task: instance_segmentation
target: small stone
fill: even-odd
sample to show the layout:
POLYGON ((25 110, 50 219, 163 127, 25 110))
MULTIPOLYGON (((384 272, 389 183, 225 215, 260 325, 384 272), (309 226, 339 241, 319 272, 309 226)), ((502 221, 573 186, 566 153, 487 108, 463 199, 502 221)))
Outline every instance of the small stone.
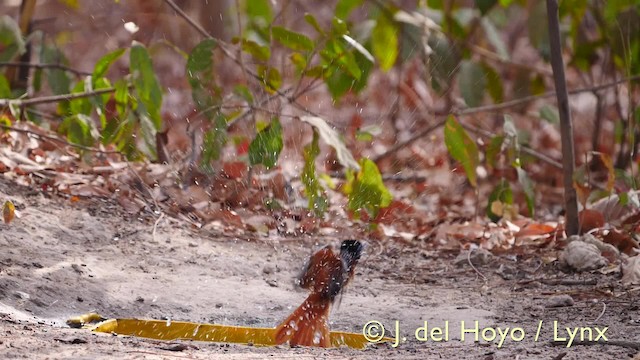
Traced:
POLYGON ((560 264, 579 272, 593 270, 601 268, 607 265, 608 261, 601 254, 600 250, 595 245, 581 241, 573 241, 564 249, 559 258, 560 264))
POLYGON ((457 266, 461 266, 468 263, 469 261, 475 266, 480 266, 488 264, 492 260, 493 256, 490 252, 481 248, 477 248, 479 249, 462 251, 456 258, 454 262, 457 266), (471 251, 471 254, 468 252, 471 251))
POLYGON ((270 264, 266 264, 263 268, 262 270, 264 274, 272 274, 275 270, 275 268, 270 264))
POLYGON ((15 291, 14 294, 16 298, 24 300, 28 300, 30 299, 30 295, 28 293, 20 291, 15 291))
POLYGON ((563 295, 559 295, 550 297, 547 301, 546 308, 550 308, 569 307, 574 305, 574 301, 571 296, 564 294, 563 295))

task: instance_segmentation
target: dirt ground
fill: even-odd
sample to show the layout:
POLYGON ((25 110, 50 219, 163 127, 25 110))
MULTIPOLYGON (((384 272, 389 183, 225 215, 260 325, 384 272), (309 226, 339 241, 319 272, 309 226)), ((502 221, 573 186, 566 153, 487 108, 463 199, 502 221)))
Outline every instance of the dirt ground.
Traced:
MULTIPOLYGON (((123 215, 116 204, 107 200, 71 200, 20 187, 0 178, 0 200, 12 199, 21 215, 9 225, 0 224, 0 359, 213 359, 303 358, 472 359, 630 359, 639 351, 613 343, 617 341, 640 342, 640 314, 638 310, 638 289, 623 289, 614 274, 562 274, 553 264, 543 265, 544 253, 526 257, 510 255, 495 256, 472 269, 468 261, 455 261, 457 254, 425 251, 419 247, 393 242, 369 241, 366 255, 339 305, 332 310, 332 330, 360 332, 367 321, 379 320, 393 337, 397 319, 402 337, 408 338, 396 348, 386 345, 372 346, 366 350, 269 347, 182 341, 167 342, 97 333, 67 327, 64 322, 70 317, 93 311, 110 318, 136 317, 240 325, 273 327, 307 296, 292 283, 309 253, 319 246, 339 243, 341 234, 312 238, 261 238, 224 236, 213 228, 193 229, 187 223, 162 216, 154 230, 154 217, 133 219, 123 215), (597 345, 552 346, 554 320, 558 325, 558 337, 567 337, 565 327, 591 328, 593 337, 608 328, 597 345), (477 320, 480 333, 487 328, 510 332, 500 347, 500 335, 493 341, 460 340, 461 320, 471 329, 477 320), (441 327, 449 321, 449 341, 417 341, 414 332, 427 321, 430 327, 441 327), (572 296, 573 306, 550 307, 559 293, 572 296), (542 324, 537 342, 534 337, 541 320, 542 324)), ((492 329, 483 331, 490 338, 492 329)))

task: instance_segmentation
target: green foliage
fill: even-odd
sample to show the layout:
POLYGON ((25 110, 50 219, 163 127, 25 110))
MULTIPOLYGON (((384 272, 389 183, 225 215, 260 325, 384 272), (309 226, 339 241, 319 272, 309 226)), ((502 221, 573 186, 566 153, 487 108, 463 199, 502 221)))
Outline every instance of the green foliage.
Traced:
POLYGON ((10 85, 8 81, 4 75, 0 74, 0 98, 12 98, 12 95, 10 85))
POLYGON ((197 110, 202 111, 208 119, 212 120, 216 114, 214 107, 219 104, 221 99, 220 90, 214 80, 213 57, 213 52, 217 45, 216 41, 212 39, 205 39, 194 47, 187 60, 186 71, 189 83, 192 89, 192 97, 197 110))
POLYGON ((366 210, 372 220, 376 218, 380 209, 389 206, 393 198, 391 194, 385 186, 380 173, 375 163, 368 159, 364 158, 359 161, 360 166, 360 170, 354 175, 352 171, 348 171, 347 182, 342 190, 348 195, 348 208, 356 219, 359 218, 361 210, 366 210))
POLYGON ((535 187, 533 182, 525 171, 520 167, 516 167, 518 177, 518 181, 520 184, 524 192, 526 201, 530 216, 533 217, 535 213, 535 187))
MULTIPOLYGON (((50 68, 45 70, 48 84, 54 95, 68 94, 71 87, 71 79, 68 75, 67 72, 61 69, 54 68, 50 68)), ((62 52, 56 47, 45 45, 43 49, 42 60, 44 63, 68 65, 68 61, 62 52)), ((63 110, 66 104, 65 102, 61 102, 60 106, 63 110)))
POLYGON ((94 87, 97 80, 105 76, 112 64, 119 58, 123 55, 126 49, 118 49, 114 51, 105 55, 95 64, 94 69, 91 76, 94 87))
POLYGON ((489 196, 486 211, 487 216, 493 221, 496 222, 500 220, 503 216, 505 212, 513 203, 513 195, 509 183, 503 178, 494 189, 489 196))
POLYGON ((486 15, 493 7, 498 1, 496 0, 475 0, 475 4, 476 6, 480 11, 482 15, 486 15))
MULTIPOLYGON (((481 105, 485 93, 486 81, 484 69, 478 63, 468 60, 464 60, 461 64, 459 77, 458 78, 458 84, 462 95, 466 103, 470 107, 475 107, 481 105)), ((493 90, 497 92, 498 90, 493 90)))
POLYGON ((87 146, 91 146, 93 143, 93 138, 91 134, 91 119, 87 115, 81 114, 76 114, 65 118, 58 129, 62 134, 66 134, 69 141, 76 144, 87 146))
POLYGON ((502 80, 499 75, 492 67, 488 65, 483 63, 482 68, 484 72, 484 78, 486 82, 486 87, 490 96, 495 103, 501 103, 504 99, 504 91, 503 87, 502 80))
POLYGON ((130 70, 135 91, 133 93, 138 101, 138 110, 142 117, 148 117, 157 131, 161 128, 162 122, 160 114, 162 103, 162 91, 160 87, 153 68, 151 59, 145 47, 141 43, 134 42, 130 50, 130 70))
POLYGON ((282 128, 278 118, 274 117, 269 125, 268 125, 258 133, 253 141, 249 144, 249 160, 251 165, 263 164, 268 169, 273 168, 276 164, 280 153, 283 147, 282 128))
POLYGON ((335 16, 341 19, 346 19, 353 9, 357 8, 359 6, 363 4, 363 0, 339 0, 336 6, 335 12, 335 16))
POLYGON ((261 62, 265 62, 268 61, 271 55, 271 51, 270 47, 265 45, 261 45, 254 41, 246 39, 242 39, 242 50, 247 53, 252 55, 255 59, 261 62))
POLYGON ((445 124, 444 135, 445 143, 450 155, 461 164, 467 176, 468 181, 474 188, 477 187, 477 178, 476 169, 479 164, 479 153, 477 145, 469 136, 462 126, 453 116, 449 116, 445 124))
POLYGON ((279 90, 282 84, 282 78, 279 71, 276 68, 268 66, 257 66, 258 76, 264 87, 266 91, 272 94, 279 90))
POLYGON ((555 124, 559 124, 559 113, 557 108, 551 105, 543 105, 539 110, 539 117, 544 120, 548 121, 550 123, 555 124))
POLYGON ((492 137, 485 151, 486 164, 489 169, 494 169, 497 164, 497 159, 502 149, 503 144, 505 139, 505 135, 497 135, 492 137))
POLYGON ((9 15, 4 15, 0 17, 0 50, 0 61, 4 62, 9 61, 25 53, 26 49, 24 40, 23 39, 18 24, 9 15))
POLYGON ((337 158, 341 165, 347 168, 356 169, 360 168, 358 164, 344 143, 344 142, 340 135, 323 119, 319 117, 309 116, 302 116, 301 120, 313 126, 315 131, 317 131, 324 142, 335 149, 337 158))
POLYGON ((272 29, 272 34, 274 38, 283 45, 293 50, 298 51, 309 51, 313 50, 314 46, 313 41, 303 34, 291 31, 283 27, 278 26, 274 26, 272 29))
POLYGON ((321 217, 327 210, 329 203, 324 191, 324 190, 317 177, 316 172, 315 160, 320 153, 319 142, 319 136, 318 131, 314 128, 312 142, 304 147, 303 156, 304 154, 304 166, 301 176, 301 180, 305 187, 305 193, 308 198, 308 208, 313 211, 316 216, 321 217))
POLYGON ((213 173, 214 169, 211 164, 214 161, 219 159, 221 154, 222 149, 227 140, 227 120, 220 112, 216 117, 214 127, 205 132, 202 146, 203 148, 201 164, 202 162, 202 168, 208 173, 213 173))
POLYGON ((382 70, 387 71, 395 64, 399 52, 398 45, 398 27, 394 20, 390 19, 389 14, 381 11, 376 20, 376 24, 372 32, 372 46, 373 54, 379 62, 382 70))

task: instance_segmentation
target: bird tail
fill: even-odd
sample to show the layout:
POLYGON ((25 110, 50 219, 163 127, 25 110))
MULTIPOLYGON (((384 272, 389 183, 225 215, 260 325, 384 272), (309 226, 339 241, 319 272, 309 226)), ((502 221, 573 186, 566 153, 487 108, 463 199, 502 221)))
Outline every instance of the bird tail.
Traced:
POLYGON ((322 299, 319 293, 312 293, 293 313, 277 326, 276 331, 275 340, 276 344, 282 344, 288 341, 290 346, 304 346, 327 347, 331 347, 330 332, 328 322, 331 301, 328 299, 322 299))

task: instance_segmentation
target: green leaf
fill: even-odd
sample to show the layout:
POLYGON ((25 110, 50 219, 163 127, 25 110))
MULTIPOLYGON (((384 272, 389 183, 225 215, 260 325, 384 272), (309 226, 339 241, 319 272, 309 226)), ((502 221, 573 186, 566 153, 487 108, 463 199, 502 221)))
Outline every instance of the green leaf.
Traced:
POLYGON ((83 114, 77 114, 65 118, 58 129, 59 132, 66 135, 69 142, 85 146, 92 146, 94 140, 91 134, 91 119, 87 116, 83 114))
POLYGON ((305 193, 308 198, 308 206, 309 210, 313 211, 316 216, 321 217, 325 213, 328 208, 329 203, 323 188, 316 175, 316 171, 315 160, 320 153, 319 142, 319 136, 318 131, 314 128, 312 142, 304 147, 303 158, 304 156, 304 166, 301 176, 301 180, 305 187, 305 193))
POLYGON ((98 78, 105 76, 109 69, 112 64, 125 52, 125 49, 118 49, 114 51, 105 55, 101 58, 98 61, 95 65, 92 75, 92 83, 96 84, 95 83, 98 78))
POLYGON ((480 11, 482 16, 486 15, 493 7, 498 1, 499 0, 475 0, 475 4, 476 6, 480 11))
POLYGON ((513 205, 513 196, 511 188, 508 182, 503 178, 498 185, 494 189, 489 196, 486 211, 487 216, 494 222, 498 221, 503 217, 504 212, 496 211, 498 209, 505 209, 506 205, 513 205))
POLYGON ((339 71, 343 71, 355 80, 359 80, 362 74, 362 71, 353 53, 344 47, 341 42, 332 39, 327 42, 326 47, 320 52, 321 56, 330 70, 334 72, 339 71))
POLYGON ((294 32, 283 27, 278 26, 274 26, 272 29, 272 34, 274 38, 283 45, 293 50, 298 51, 311 51, 314 47, 314 42, 305 35, 300 33, 294 32))
MULTIPOLYGON (((92 106, 88 98, 77 98, 69 101, 69 111, 71 115, 81 114, 88 115, 92 112, 92 106)), ((83 81, 79 81, 73 88, 72 93, 76 94, 85 92, 85 85, 83 81)))
POLYGON ((451 76, 456 70, 460 62, 460 57, 455 48, 445 36, 437 36, 435 35, 430 37, 428 44, 433 51, 429 57, 429 62, 431 67, 432 81, 432 85, 437 92, 442 92, 450 88, 451 76))
POLYGON ((497 72, 490 66, 488 64, 482 63, 482 67, 484 71, 484 75, 486 80, 487 89, 492 99, 496 103, 501 103, 504 98, 504 91, 501 78, 497 72))
POLYGON ((505 137, 504 135, 497 135, 492 138, 487 146, 485 153, 486 163, 488 168, 491 169, 495 168, 497 164, 497 160, 498 156, 502 150, 502 147, 505 137))
POLYGON ((445 143, 448 151, 454 159, 460 163, 465 171, 469 182, 474 188, 477 187, 477 177, 476 170, 479 164, 479 152, 476 144, 469 136, 462 126, 454 117, 450 115, 445 124, 444 133, 445 143))
POLYGON ((334 148, 336 152, 336 156, 340 164, 347 168, 355 169, 359 169, 359 166, 351 153, 346 146, 339 133, 332 128, 325 120, 319 117, 309 116, 303 116, 299 118, 304 122, 305 122, 313 126, 318 131, 320 136, 324 142, 334 148))
POLYGON ((219 159, 221 154, 222 149, 227 140, 227 120, 222 114, 218 114, 216 118, 215 125, 213 128, 205 132, 203 141, 202 158, 201 162, 203 170, 207 173, 213 173, 214 169, 211 165, 212 162, 219 159))
POLYGON ((253 19, 258 18, 265 22, 265 24, 269 24, 273 19, 273 15, 269 0, 246 0, 245 7, 246 5, 246 13, 249 17, 253 19))
POLYGON ((335 16, 332 20, 332 25, 331 32, 332 38, 336 38, 349 33, 348 27, 346 22, 341 19, 335 16))
POLYGON ((558 110, 555 106, 549 105, 544 105, 539 109, 539 114, 540 118, 545 120, 552 124, 558 124, 559 122, 559 114, 558 110))
POLYGON ((13 97, 11 91, 9 82, 3 74, 0 74, 0 98, 8 99, 13 97))
POLYGON ((344 188, 348 196, 348 208, 358 220, 361 210, 365 209, 372 219, 376 218, 380 209, 389 206, 393 198, 391 194, 385 186, 380 173, 375 163, 369 159, 364 158, 359 161, 360 169, 354 178, 348 179, 349 185, 344 188))
POLYGON ((256 60, 265 62, 269 60, 271 54, 270 47, 265 45, 265 46, 261 45, 254 41, 246 39, 242 39, 242 49, 247 53, 253 56, 256 60))
POLYGON ((129 91, 129 87, 127 81, 123 79, 117 80, 114 86, 115 90, 114 94, 114 98, 116 102, 116 109, 120 117, 124 117, 127 106, 128 108, 130 98, 131 96, 129 91))
POLYGON ((186 69, 189 83, 192 89, 192 97, 196 107, 200 111, 204 111, 205 116, 210 120, 214 119, 216 112, 214 107, 221 102, 221 92, 214 80, 213 57, 213 52, 218 43, 213 39, 205 39, 195 46, 189 55, 187 62, 186 69))
POLYGON ((500 57, 500 58, 505 60, 509 60, 509 54, 507 49, 507 45, 504 41, 502 35, 491 20, 488 18, 482 18, 481 23, 482 27, 489 42, 494 48, 496 52, 500 57))
POLYGON ((239 84, 234 87, 233 93, 241 97, 241 98, 245 100, 248 104, 252 104, 254 102, 254 98, 251 92, 246 85, 239 84))
POLYGON ((300 53, 296 52, 289 54, 289 58, 292 63, 296 68, 297 73, 300 74, 307 68, 307 59, 300 53))
POLYGON ((20 29, 17 22, 11 17, 7 15, 3 15, 0 19, 0 50, 0 61, 10 61, 26 52, 25 42, 22 37, 20 29))
POLYGON ((341 19, 345 19, 348 17, 352 10, 363 4, 363 0, 339 0, 336 6, 335 12, 335 16, 341 19))
POLYGON ((376 20, 376 24, 372 31, 371 37, 373 54, 380 63, 380 68, 384 71, 388 71, 395 63, 399 52, 398 45, 398 29, 396 24, 385 12, 380 12, 376 20))
POLYGON ((341 37, 348 43, 356 50, 368 60, 373 63, 375 60, 372 54, 361 44, 351 37, 345 34, 341 37))
MULTIPOLYGON (((47 68, 45 72, 48 84, 54 95, 68 94, 71 86, 71 79, 64 70, 52 68, 47 68)), ((45 46, 43 49, 42 58, 43 63, 52 64, 58 64, 67 65, 68 61, 62 52, 57 48, 49 46, 45 46)), ((64 107, 61 102, 62 107, 64 107)))
POLYGON ((516 167, 518 177, 518 181, 522 187, 524 192, 528 210, 529 210, 530 217, 533 217, 535 212, 535 196, 534 185, 533 181, 529 178, 528 174, 520 167, 516 167))
POLYGON ((280 74, 278 70, 272 67, 264 66, 258 66, 257 68, 260 79, 266 91, 273 94, 281 87, 282 83, 282 79, 280 74))
POLYGON ((483 69, 479 64, 470 60, 462 61, 458 78, 458 85, 462 95, 468 107, 476 107, 481 105, 485 92, 486 84, 486 80, 483 69))
POLYGON ((145 47, 138 42, 134 42, 130 50, 130 70, 135 91, 136 96, 143 107, 138 109, 142 115, 148 115, 154 128, 158 131, 162 126, 161 112, 162 100, 162 92, 152 66, 152 61, 145 47))
POLYGON ((528 29, 530 42, 539 52, 545 60, 549 61, 550 57, 550 46, 548 30, 548 20, 546 8, 546 3, 543 1, 538 1, 530 8, 528 19, 528 29))
POLYGON ((321 26, 319 24, 317 20, 313 15, 309 13, 305 13, 304 17, 308 24, 309 23, 319 34, 324 35, 325 35, 325 33, 321 26))
POLYGON ((262 164, 268 169, 269 169, 275 166, 280 153, 283 147, 282 130, 281 125, 278 119, 274 117, 269 125, 265 128, 258 132, 255 138, 249 145, 249 160, 251 165, 262 164))

